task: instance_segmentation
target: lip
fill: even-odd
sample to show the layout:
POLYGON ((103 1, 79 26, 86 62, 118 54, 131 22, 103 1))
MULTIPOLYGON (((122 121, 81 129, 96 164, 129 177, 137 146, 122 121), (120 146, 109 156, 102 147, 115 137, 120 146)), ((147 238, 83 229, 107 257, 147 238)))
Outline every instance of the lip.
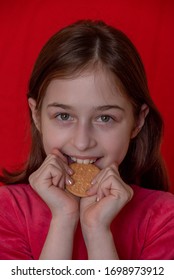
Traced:
POLYGON ((78 158, 80 157, 69 157, 70 162, 75 162, 79 164, 94 164, 96 162, 97 158, 82 157, 78 158))
POLYGON ((98 160, 102 157, 88 156, 83 156, 71 155, 63 154, 65 155, 67 159, 69 164, 74 163, 72 162, 76 162, 82 164, 87 164, 92 163, 90 164, 95 164, 97 160, 98 160))
POLYGON ((68 155, 69 157, 74 158, 85 160, 86 159, 92 160, 96 160, 100 157, 88 156, 80 156, 72 155, 68 155))

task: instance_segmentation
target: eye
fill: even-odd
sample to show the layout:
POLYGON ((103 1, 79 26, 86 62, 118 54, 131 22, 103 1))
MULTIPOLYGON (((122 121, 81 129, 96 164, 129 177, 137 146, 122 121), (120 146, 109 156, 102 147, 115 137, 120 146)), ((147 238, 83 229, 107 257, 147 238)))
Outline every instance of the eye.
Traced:
POLYGON ((65 121, 70 120, 73 118, 67 113, 60 113, 56 115, 56 117, 58 120, 65 121))
POLYGON ((103 115, 99 117, 99 120, 102 122, 108 122, 112 120, 112 117, 108 115, 103 115))

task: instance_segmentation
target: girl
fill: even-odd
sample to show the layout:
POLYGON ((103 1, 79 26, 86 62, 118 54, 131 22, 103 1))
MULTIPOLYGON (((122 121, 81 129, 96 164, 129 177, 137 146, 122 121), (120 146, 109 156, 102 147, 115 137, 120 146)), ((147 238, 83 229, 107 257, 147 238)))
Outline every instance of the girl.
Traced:
POLYGON ((31 113, 32 143, 30 156, 23 170, 14 174, 6 172, 1 180, 7 185, 0 188, 0 259, 174 259, 174 196, 167 192, 168 186, 168 180, 160 152, 160 148, 163 126, 162 119, 149 94, 145 73, 141 60, 135 48, 127 37, 121 32, 103 22, 86 20, 78 22, 60 31, 51 38, 42 50, 36 62, 29 84, 28 101, 31 113), (72 161, 83 164, 91 162, 100 168, 100 172, 93 180, 85 198, 80 199, 67 192, 65 188, 65 184, 72 184, 71 176, 73 172, 69 165, 72 161))

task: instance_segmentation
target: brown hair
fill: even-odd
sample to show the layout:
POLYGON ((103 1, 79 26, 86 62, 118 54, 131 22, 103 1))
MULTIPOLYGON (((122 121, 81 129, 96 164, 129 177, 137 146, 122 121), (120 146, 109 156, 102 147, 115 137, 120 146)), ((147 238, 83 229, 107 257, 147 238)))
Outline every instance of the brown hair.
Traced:
MULTIPOLYGON (((37 101, 37 109, 40 110, 46 89, 51 80, 55 78, 68 78, 75 75, 79 75, 83 70, 97 65, 101 65, 113 73, 118 80, 120 81, 125 93, 129 98, 134 108, 135 116, 139 114, 142 104, 147 104, 149 108, 149 114, 147 115, 145 123, 140 133, 135 138, 131 140, 127 155, 119 167, 120 174, 125 181, 130 184, 139 184, 144 187, 154 189, 168 190, 169 185, 166 170, 161 155, 160 149, 161 139, 163 132, 163 121, 149 93, 144 67, 140 57, 137 51, 132 43, 125 34, 113 27, 108 25, 101 21, 81 20, 61 30, 52 37, 42 49, 36 62, 30 79, 29 86, 28 98, 31 97, 37 101)), ((32 139, 31 153, 24 169, 17 174, 10 174, 6 172, 6 176, 1 180, 6 183, 27 183, 29 175, 37 169, 42 163, 46 156, 43 148, 40 134, 36 128, 31 117, 32 139)))

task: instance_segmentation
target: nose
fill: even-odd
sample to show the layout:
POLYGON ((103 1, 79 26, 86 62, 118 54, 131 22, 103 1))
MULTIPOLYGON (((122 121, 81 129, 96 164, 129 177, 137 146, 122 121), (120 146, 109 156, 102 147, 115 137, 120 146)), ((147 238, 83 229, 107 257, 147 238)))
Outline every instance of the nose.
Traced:
POLYGON ((81 151, 85 151, 85 150, 89 149, 94 148, 97 142, 95 138, 94 134, 92 130, 89 126, 90 125, 84 124, 78 124, 74 132, 73 139, 73 144, 77 150, 81 151))

